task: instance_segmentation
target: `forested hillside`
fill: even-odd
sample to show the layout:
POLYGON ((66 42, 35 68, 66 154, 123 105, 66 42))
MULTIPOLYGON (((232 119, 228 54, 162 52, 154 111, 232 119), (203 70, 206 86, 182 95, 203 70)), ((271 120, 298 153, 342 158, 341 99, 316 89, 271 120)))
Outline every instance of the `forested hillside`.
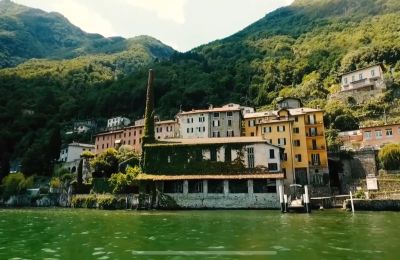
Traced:
POLYGON ((119 54, 110 56, 105 54, 86 56, 64 61, 32 60, 18 66, 0 71, 0 120, 2 124, 0 136, 0 146, 2 158, 19 158, 28 162, 33 154, 42 156, 44 148, 53 146, 49 143, 51 132, 78 118, 98 118, 116 115, 125 115, 135 118, 143 115, 147 68, 152 67, 155 71, 156 112, 163 118, 172 118, 180 108, 204 107, 210 104, 220 105, 227 102, 236 102, 265 109, 273 107, 275 98, 279 96, 296 96, 302 98, 305 104, 312 107, 320 106, 327 111, 325 123, 331 131, 351 129, 366 121, 382 120, 385 113, 388 120, 396 120, 400 112, 398 98, 400 78, 400 2, 396 0, 298 0, 288 7, 278 9, 241 31, 225 39, 206 44, 186 53, 174 53, 168 60, 159 59, 148 65, 135 55, 128 63, 129 55, 119 54), (386 75, 389 89, 386 94, 361 105, 355 105, 346 101, 331 101, 327 97, 338 90, 338 74, 373 63, 383 63, 386 68, 386 75), (119 69, 133 63, 142 65, 139 70, 119 69), (26 109, 34 111, 34 115, 23 113, 26 109))

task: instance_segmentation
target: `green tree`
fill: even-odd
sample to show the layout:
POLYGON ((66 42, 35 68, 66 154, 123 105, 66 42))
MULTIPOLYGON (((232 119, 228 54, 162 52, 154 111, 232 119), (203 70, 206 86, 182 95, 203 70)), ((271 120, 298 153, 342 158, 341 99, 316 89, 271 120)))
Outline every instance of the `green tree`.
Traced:
POLYGON ((91 161, 91 165, 93 168, 95 172, 100 173, 105 177, 109 177, 114 173, 118 172, 118 151, 113 148, 109 148, 102 153, 100 154, 91 161))

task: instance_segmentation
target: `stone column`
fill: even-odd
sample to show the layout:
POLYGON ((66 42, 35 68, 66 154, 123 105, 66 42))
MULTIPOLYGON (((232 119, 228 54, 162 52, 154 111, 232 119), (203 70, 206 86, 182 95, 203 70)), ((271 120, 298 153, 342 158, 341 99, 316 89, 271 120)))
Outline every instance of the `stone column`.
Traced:
POLYGON ((208 181, 207 180, 203 180, 203 194, 206 195, 208 194, 208 181))
POLYGON ((248 194, 250 195, 254 193, 253 186, 253 180, 248 180, 248 194))
POLYGON ((229 184, 228 180, 224 180, 223 185, 224 183, 224 188, 223 191, 224 189, 224 193, 225 195, 229 194, 229 184))
POLYGON ((188 193, 188 180, 184 180, 183 183, 183 194, 187 195, 188 193))

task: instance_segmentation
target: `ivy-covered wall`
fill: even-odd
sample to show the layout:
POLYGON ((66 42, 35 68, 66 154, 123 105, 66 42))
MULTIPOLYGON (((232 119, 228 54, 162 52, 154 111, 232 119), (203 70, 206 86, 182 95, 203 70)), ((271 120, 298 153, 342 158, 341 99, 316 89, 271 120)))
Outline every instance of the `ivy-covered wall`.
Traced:
POLYGON ((145 161, 144 168, 144 173, 155 174, 163 174, 161 175, 176 174, 194 175, 203 174, 242 174, 250 171, 244 166, 243 152, 245 144, 198 144, 192 145, 154 145, 146 146, 144 152, 145 161), (217 151, 221 149, 223 147, 232 151, 238 151, 236 158, 232 158, 232 161, 225 162, 203 158, 203 150, 212 151, 212 150, 217 151))

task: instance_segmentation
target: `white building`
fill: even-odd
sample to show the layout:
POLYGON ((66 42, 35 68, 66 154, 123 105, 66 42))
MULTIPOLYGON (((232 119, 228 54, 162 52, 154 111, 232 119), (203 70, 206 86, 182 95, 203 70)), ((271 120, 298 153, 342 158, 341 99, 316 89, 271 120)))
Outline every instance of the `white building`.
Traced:
POLYGON ((240 105, 231 103, 223 106, 215 108, 211 106, 207 109, 200 110, 184 111, 180 112, 177 116, 179 121, 180 133, 181 138, 196 138, 229 137, 239 137, 241 134, 241 127, 242 113, 248 113, 254 111, 254 109, 247 107, 241 107, 240 105))
POLYGON ((178 205, 183 208, 279 208, 278 191, 278 186, 282 184, 285 177, 281 167, 281 160, 282 148, 270 144, 260 137, 234 137, 230 138, 176 139, 169 142, 145 145, 145 159, 148 153, 153 154, 149 171, 153 174, 142 175, 138 179, 159 182, 164 193, 173 198, 178 205), (235 165, 239 158, 244 164, 244 168, 236 172, 231 166, 235 165), (226 165, 221 168, 215 168, 215 165, 226 165), (195 165, 204 165, 196 169, 195 165))
POLYGON ((369 90, 382 89, 386 88, 384 81, 384 77, 383 73, 382 66, 378 64, 353 71, 341 75, 341 92, 360 90, 369 90))
POLYGON ((129 119, 125 117, 116 117, 108 119, 107 124, 107 128, 115 128, 129 125, 131 123, 130 119, 129 119))
POLYGON ((65 168, 69 169, 72 173, 76 172, 79 164, 81 154, 85 151, 93 152, 94 154, 95 150, 95 145, 90 144, 78 143, 74 143, 76 142, 69 144, 63 148, 61 149, 60 153, 59 162, 63 163, 65 168))

